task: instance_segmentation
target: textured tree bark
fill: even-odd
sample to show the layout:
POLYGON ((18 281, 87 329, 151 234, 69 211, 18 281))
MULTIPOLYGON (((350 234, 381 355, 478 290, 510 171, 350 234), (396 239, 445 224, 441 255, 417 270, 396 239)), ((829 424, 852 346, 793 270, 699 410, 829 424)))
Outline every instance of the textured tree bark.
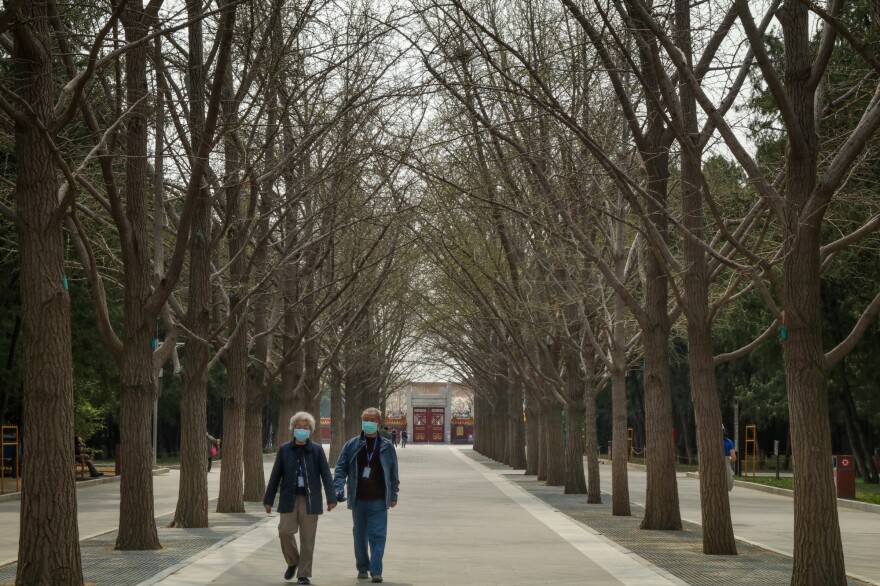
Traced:
MULTIPOLYGON (((612 427, 612 512, 613 516, 631 516, 628 484, 628 469, 627 464, 629 456, 626 380, 626 308, 623 300, 616 292, 613 298, 613 315, 611 357, 612 427)), ((615 275, 620 282, 625 282, 626 273, 625 242, 624 222, 615 222, 612 258, 615 275)), ((623 195, 618 193, 617 210, 621 218, 625 209, 623 195)))
MULTIPOLYGON (((144 307, 151 291, 147 201, 148 167, 147 114, 147 45, 142 43, 127 53, 125 61, 126 83, 126 98, 130 111, 126 126, 125 163, 125 187, 126 209, 125 218, 115 218, 121 236, 125 287, 123 293, 125 335, 123 339, 121 364, 122 392, 120 425, 121 453, 120 506, 119 529, 115 548, 121 550, 154 550, 160 548, 154 516, 152 473, 151 434, 152 410, 155 394, 152 342, 156 316, 144 307)), ((141 1, 128 5, 122 16, 127 42, 135 42, 146 37, 148 28, 141 1)))
POLYGON ((794 499, 794 552, 792 586, 842 586, 847 583, 832 470, 828 463, 832 454, 828 407, 826 362, 822 344, 820 298, 821 273, 820 236, 825 204, 813 213, 803 214, 816 186, 818 146, 815 116, 815 95, 804 72, 811 70, 812 55, 808 8, 799 2, 787 0, 777 17, 782 25, 786 58, 785 77, 787 96, 804 143, 795 145, 789 140, 786 153, 788 172, 786 185, 783 253, 783 271, 785 294, 785 323, 788 333, 783 349, 789 401, 791 443, 794 467, 800 480, 794 499))
POLYGON ((539 443, 540 445, 540 432, 538 420, 538 412, 532 407, 526 407, 526 419, 525 423, 526 443, 526 465, 525 474, 539 476, 540 458, 539 443))
MULTIPOLYGON (((223 462, 220 472, 220 486, 216 512, 225 513, 244 512, 244 437, 246 421, 248 339, 247 318, 247 305, 242 306, 240 301, 247 288, 247 260, 245 236, 242 232, 244 225, 241 217, 240 186, 240 160, 234 134, 238 124, 238 105, 234 98, 232 65, 231 60, 227 67, 221 98, 225 123, 227 130, 224 141, 225 173, 223 182, 226 200, 227 242, 230 261, 231 290, 229 294, 229 308, 232 316, 228 329, 230 337, 226 356, 227 386, 223 403, 223 462)), ((229 1, 220 1, 221 7, 229 1)))
POLYGON ((493 417, 493 435, 492 458, 504 464, 509 464, 508 423, 508 413, 510 386, 506 377, 507 371, 506 361, 501 360, 498 366, 502 374, 496 377, 493 417))
MULTIPOLYGON (((690 238, 685 238, 683 247, 685 260, 684 287, 684 313, 686 317, 689 347, 688 356, 690 384, 698 432, 698 451, 702 456, 699 463, 703 550, 705 554, 735 555, 737 551, 732 525, 726 479, 720 406, 716 386, 709 303, 709 273, 703 247, 690 238)), ((683 222, 694 238, 702 240, 704 235, 703 202, 700 188, 702 168, 695 98, 686 82, 681 81, 679 87, 682 116, 681 123, 686 134, 683 138, 681 191, 683 222)), ((686 0, 675 0, 676 43, 684 56, 689 69, 693 70, 690 22, 690 3, 686 0)))
MULTIPOLYGON (((672 446, 671 405, 668 358, 668 326, 663 325, 666 320, 665 283, 662 287, 662 316, 654 312, 655 319, 659 318, 660 323, 644 332, 645 367, 645 408, 647 484, 645 514, 641 525, 642 529, 677 530, 682 529, 672 446)), ((656 289, 648 297, 661 296, 656 285, 648 289, 656 289)))
MULTIPOLYGON (((568 407, 565 413, 566 418, 565 461, 564 468, 565 472, 564 487, 564 494, 587 494, 587 483, 584 473, 584 451, 585 445, 580 431, 584 425, 584 417, 589 409, 568 407)), ((589 435, 591 425, 587 421, 585 431, 589 435)), ((592 443, 595 444, 595 419, 593 425, 594 438, 592 443)), ((586 441, 589 442, 589 436, 586 441)))
MULTIPOLYGON (((616 516, 631 516, 631 511, 628 486, 628 434, 626 400, 626 390, 625 373, 622 366, 625 356, 613 357, 612 376, 612 514, 616 516)), ((623 354, 623 347, 619 346, 620 354, 623 354)), ((617 355, 618 349, 616 348, 612 351, 617 355)))
POLYGON ((15 124, 16 206, 19 222, 20 279, 24 358, 23 436, 27 442, 27 453, 22 466, 23 485, 16 585, 82 585, 83 581, 79 544, 75 479, 72 463, 74 399, 72 372, 70 305, 64 266, 64 246, 58 209, 57 173, 52 153, 38 126, 51 127, 53 98, 52 42, 48 28, 47 2, 36 1, 23 3, 19 20, 12 26, 15 91, 31 107, 34 120, 15 124))
POLYGON ((544 433, 544 441, 547 447, 546 454, 547 461, 546 482, 547 486, 564 486, 566 478, 566 451, 564 439, 562 420, 562 414, 559 409, 549 408, 544 412, 542 429, 544 433))
MULTIPOLYGON (((801 480, 795 498, 793 586, 845 585, 846 580, 832 468, 827 464, 832 457, 824 354, 821 342, 819 303, 820 262, 818 230, 816 226, 801 226, 799 234, 789 239, 784 264, 784 272, 790 304, 786 312, 787 339, 783 346, 789 398, 793 466, 801 480)), ((802 179, 797 176, 797 169, 792 169, 790 184, 798 184, 802 179)))
POLYGON ((547 437, 548 433, 546 427, 546 419, 543 408, 536 413, 537 432, 536 435, 538 440, 536 443, 538 463, 537 470, 537 481, 547 481, 548 460, 549 458, 547 437))
POLYGON ((331 436, 329 460, 332 464, 336 462, 346 440, 344 432, 344 414, 342 394, 342 375, 337 368, 331 367, 329 379, 330 393, 331 423, 331 436))
MULTIPOLYGON (((198 191, 189 243, 190 252, 188 302, 186 317, 187 326, 191 333, 186 342, 182 375, 183 387, 181 395, 181 459, 179 496, 172 526, 185 528, 208 527, 206 414, 207 392, 207 368, 209 360, 208 338, 210 333, 211 287, 210 277, 211 273, 211 199, 209 190, 203 187, 198 191)), ((187 0, 187 16, 192 20, 189 26, 189 73, 187 79, 187 87, 190 98, 190 118, 193 150, 200 153, 205 121, 203 38, 201 14, 203 5, 197 0, 187 0)))
POLYGON ((509 395, 509 401, 508 406, 509 416, 510 456, 510 460, 509 465, 516 470, 521 470, 527 467, 525 448, 525 428, 523 419, 524 415, 523 410, 523 396, 521 384, 518 380, 515 380, 512 386, 512 391, 509 395))
POLYGON ((262 447, 263 427, 262 406, 254 405, 249 401, 246 411, 245 422, 245 430, 243 451, 244 457, 244 484, 243 501, 248 502, 262 502, 265 491, 265 475, 263 466, 262 447))
POLYGON ((584 418, 585 440, 584 444, 587 467, 587 504, 602 504, 599 461, 599 448, 597 424, 596 392, 587 392, 585 398, 585 408, 584 418))
MULTIPOLYGON (((645 361, 644 394, 647 480, 645 510, 641 529, 680 530, 682 526, 680 515, 672 440, 672 415, 668 347, 669 342, 668 295, 667 278, 661 259, 649 249, 645 257, 645 313, 647 322, 643 328, 643 341, 645 361)), ((656 156, 650 159, 648 189, 661 205, 666 201, 668 169, 668 153, 663 149, 658 149, 656 156)), ((665 240, 667 232, 667 220, 663 212, 654 205, 649 203, 649 217, 644 220, 653 224, 665 240)), ((655 136, 653 144, 660 144, 655 136)))
MULTIPOLYGON (((295 307, 298 301, 297 270, 292 259, 288 265, 282 268, 281 294, 284 314, 282 340, 282 353, 285 361, 282 368, 279 401, 279 414, 276 430, 275 445, 279 447, 290 439, 289 423, 291 418, 297 411, 297 403, 296 392, 301 383, 303 348, 298 345, 299 322, 295 307)), ((295 228, 291 225, 287 228, 291 233, 295 228)), ((289 242, 287 247, 293 247, 289 242)))
MULTIPOLYGON (((249 502, 262 502, 265 490, 265 476, 263 464, 263 412, 268 399, 267 364, 273 340, 271 334, 262 335, 268 330, 269 316, 269 292, 260 291, 253 294, 253 331, 259 336, 254 345, 253 351, 255 359, 247 366, 247 395, 244 443, 244 501, 249 502)), ((261 196, 261 219, 258 225, 258 238, 261 242, 269 229, 268 219, 270 206, 264 192, 261 196)), ((254 270, 256 275, 263 275, 266 269, 267 257, 265 246, 259 246, 254 252, 254 270)), ((256 190, 256 186, 252 183, 251 188, 256 190)))

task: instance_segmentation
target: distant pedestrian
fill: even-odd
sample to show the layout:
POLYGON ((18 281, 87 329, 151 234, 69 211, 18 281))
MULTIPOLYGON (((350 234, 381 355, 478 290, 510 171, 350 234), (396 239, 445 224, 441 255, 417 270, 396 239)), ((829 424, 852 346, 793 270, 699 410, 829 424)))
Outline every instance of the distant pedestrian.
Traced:
POLYGON ((391 429, 391 436, 392 442, 395 447, 398 445, 398 432, 396 428, 391 429))
POLYGON ((358 579, 366 579, 369 571, 372 583, 382 582, 383 560, 387 531, 388 509, 397 506, 399 485, 397 453, 390 440, 378 433, 381 414, 377 408, 368 408, 361 415, 362 433, 348 441, 343 447, 336 465, 334 481, 338 500, 343 500, 346 487, 348 492, 348 508, 352 511, 354 546, 358 579))
POLYGON ((727 478, 728 490, 732 491, 734 484, 734 480, 733 463, 735 463, 737 458, 735 448, 733 441, 726 437, 726 430, 722 424, 722 429, 724 437, 724 456, 726 461, 727 471, 726 470, 727 478))
POLYGON ((221 444, 221 440, 212 436, 208 433, 206 433, 207 445, 207 456, 208 462, 207 471, 210 472, 212 467, 212 461, 213 457, 218 456, 219 450, 221 444))
POLYGON ((92 460, 89 455, 85 450, 85 445, 83 440, 80 436, 76 435, 74 437, 74 446, 75 460, 77 464, 84 463, 90 471, 90 477, 95 478, 104 476, 104 473, 97 470, 92 460))
POLYGON ((298 412, 290 419, 290 428, 293 433, 293 440, 284 444, 277 450, 275 463, 267 486, 264 502, 265 511, 270 514, 279 486, 280 492, 278 511, 281 517, 278 530, 281 547, 287 566, 284 576, 285 580, 291 580, 299 567, 297 584, 310 584, 315 540, 319 515, 323 513, 322 484, 327 500, 327 510, 332 511, 337 505, 329 464, 321 444, 312 442, 310 437, 315 428, 314 416, 305 412, 298 412), (298 549, 295 537, 298 531, 300 535, 298 549))
POLYGON ((405 430, 402 430, 400 435, 401 439, 402 447, 405 448, 408 440, 408 431, 404 429, 405 430))

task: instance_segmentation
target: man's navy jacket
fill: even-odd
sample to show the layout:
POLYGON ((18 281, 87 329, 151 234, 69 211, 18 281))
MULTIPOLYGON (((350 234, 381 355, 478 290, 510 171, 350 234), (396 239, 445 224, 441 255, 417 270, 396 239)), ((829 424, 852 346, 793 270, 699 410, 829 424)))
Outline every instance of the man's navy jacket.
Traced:
MULTIPOLYGON (((301 446, 304 462, 304 471, 308 514, 323 514, 323 503, 321 495, 321 487, 322 481, 328 504, 337 502, 328 461, 321 445, 308 440, 301 446)), ((278 450, 264 499, 264 504, 273 505, 280 484, 279 514, 293 512, 298 470, 298 465, 295 444, 293 441, 283 444, 278 450)))

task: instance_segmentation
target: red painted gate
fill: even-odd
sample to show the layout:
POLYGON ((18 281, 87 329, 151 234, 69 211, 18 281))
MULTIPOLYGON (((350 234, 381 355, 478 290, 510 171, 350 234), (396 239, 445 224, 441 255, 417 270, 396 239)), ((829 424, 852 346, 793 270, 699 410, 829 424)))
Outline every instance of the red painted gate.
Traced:
POLYGON ((438 408, 416 407, 413 410, 413 441, 419 443, 444 443, 445 408, 438 408))

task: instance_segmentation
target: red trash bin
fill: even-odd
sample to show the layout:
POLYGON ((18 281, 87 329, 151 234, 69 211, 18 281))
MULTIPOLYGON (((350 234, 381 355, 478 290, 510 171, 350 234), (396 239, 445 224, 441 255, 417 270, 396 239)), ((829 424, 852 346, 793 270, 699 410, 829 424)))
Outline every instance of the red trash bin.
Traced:
POLYGON ((855 499, 855 470, 854 459, 852 455, 838 455, 833 458, 836 493, 838 498, 855 499))

